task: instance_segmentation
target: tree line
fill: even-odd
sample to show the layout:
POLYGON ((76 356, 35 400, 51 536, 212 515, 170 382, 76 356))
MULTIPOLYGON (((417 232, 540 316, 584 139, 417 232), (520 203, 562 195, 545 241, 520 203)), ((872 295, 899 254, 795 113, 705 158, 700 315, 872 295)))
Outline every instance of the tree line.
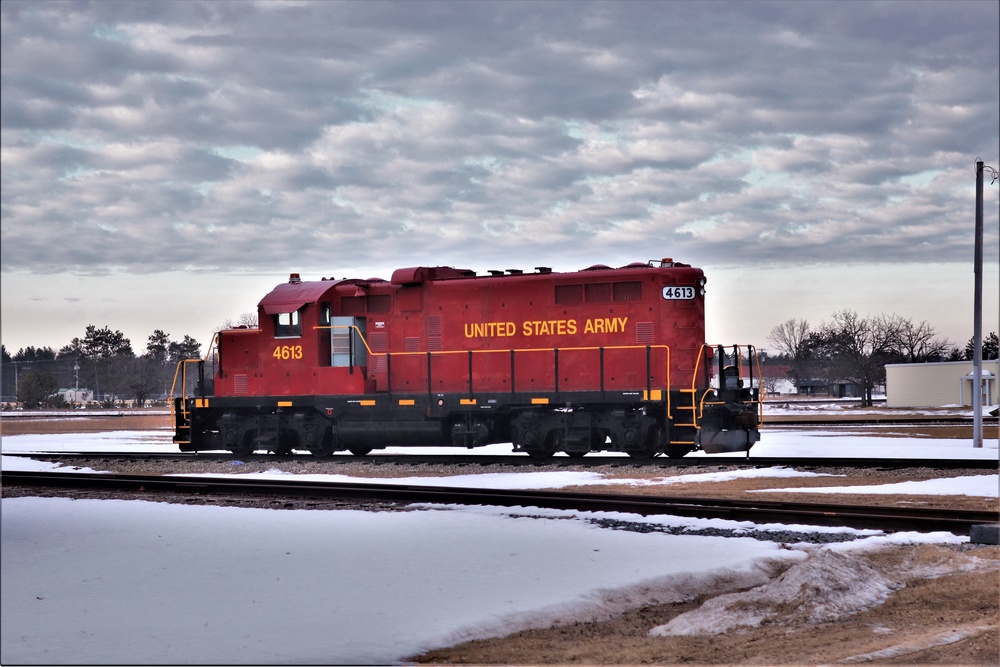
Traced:
MULTIPOLYGON (((797 388, 808 380, 845 381, 859 385, 862 393, 862 405, 871 406, 874 388, 885 383, 885 364, 973 360, 974 340, 970 340, 963 351, 945 338, 939 338, 927 322, 917 323, 897 315, 860 316, 853 310, 843 309, 814 329, 805 319, 790 319, 774 327, 767 337, 779 352, 778 359, 790 363, 789 377, 797 388)), ((998 359, 998 337, 996 331, 983 338, 982 349, 984 359, 998 359)))
POLYGON ((159 329, 150 334, 144 352, 138 356, 133 349, 131 342, 121 331, 89 325, 82 337, 74 337, 71 342, 56 351, 49 347, 25 347, 12 355, 1 345, 3 370, 2 377, 2 393, 4 403, 15 401, 27 408, 48 407, 65 407, 66 401, 59 389, 88 389, 93 392, 94 402, 105 407, 113 407, 127 400, 140 407, 153 400, 160 400, 170 391, 177 362, 182 359, 201 358, 201 343, 186 334, 179 340, 172 340, 169 334, 159 329))
MULTIPOLYGON (((2 394, 4 403, 17 402, 26 407, 60 407, 65 401, 58 391, 62 388, 85 388, 93 391, 97 403, 109 408, 127 399, 139 407, 170 393, 177 361, 201 357, 201 343, 187 335, 177 341, 158 328, 148 336, 145 352, 136 355, 128 338, 120 331, 88 324, 84 334, 56 351, 49 347, 25 347, 13 355, 2 345, 2 394)), ((873 389, 885 382, 885 364, 972 360, 974 344, 971 338, 963 351, 946 339, 939 338, 927 322, 917 323, 897 315, 859 316, 854 310, 844 309, 814 328, 804 319, 789 319, 773 328, 767 338, 778 353, 767 355, 770 360, 789 363, 789 376, 796 387, 809 380, 854 382, 861 388, 863 404, 871 406, 873 389)), ((998 335, 994 331, 983 339, 983 359, 998 359, 998 335)), ((221 328, 243 325, 256 327, 256 313, 244 313, 238 321, 227 320, 221 328)))

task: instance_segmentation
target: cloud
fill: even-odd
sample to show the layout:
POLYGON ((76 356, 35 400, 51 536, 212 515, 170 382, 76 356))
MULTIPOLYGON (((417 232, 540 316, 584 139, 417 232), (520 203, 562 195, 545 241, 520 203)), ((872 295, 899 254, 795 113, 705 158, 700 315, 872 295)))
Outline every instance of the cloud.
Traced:
MULTIPOLYGON (((542 2, 231 3, 227 2, 6 2, 2 3, 2 265, 4 272, 114 272, 326 270, 330 267, 423 264, 554 265, 557 269, 629 261, 651 254, 710 258, 718 264, 966 261, 970 251, 969 221, 975 156, 998 163, 998 7, 996 3, 542 2)), ((998 230, 988 227, 986 258, 998 256, 998 230)), ((997 208, 997 188, 987 189, 988 211, 997 208)))

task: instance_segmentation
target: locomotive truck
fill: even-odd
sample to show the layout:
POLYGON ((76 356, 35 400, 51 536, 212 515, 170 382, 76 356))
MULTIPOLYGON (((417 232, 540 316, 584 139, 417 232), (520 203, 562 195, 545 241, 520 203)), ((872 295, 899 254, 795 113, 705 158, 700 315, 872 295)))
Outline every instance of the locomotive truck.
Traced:
POLYGON ((183 388, 173 400, 174 441, 182 451, 227 450, 240 457, 259 450, 285 455, 298 449, 320 457, 346 450, 360 456, 386 446, 450 446, 467 448, 511 442, 514 450, 542 459, 561 451, 575 458, 596 451, 622 452, 636 458, 679 457, 697 449, 712 453, 748 451, 760 436, 760 376, 754 346, 705 344, 705 277, 702 270, 667 258, 614 268, 598 265, 576 272, 497 270, 481 274, 444 265, 396 269, 390 278, 302 280, 296 272, 258 302, 258 328, 240 327, 218 331, 207 359, 181 361, 175 386, 183 388))

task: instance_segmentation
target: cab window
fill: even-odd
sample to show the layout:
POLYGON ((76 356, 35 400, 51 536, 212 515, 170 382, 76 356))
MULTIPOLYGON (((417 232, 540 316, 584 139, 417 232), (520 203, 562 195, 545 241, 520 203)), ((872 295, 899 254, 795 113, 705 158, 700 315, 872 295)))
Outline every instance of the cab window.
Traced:
POLYGON ((301 336, 301 325, 298 310, 290 313, 282 313, 275 315, 275 337, 297 337, 301 336))

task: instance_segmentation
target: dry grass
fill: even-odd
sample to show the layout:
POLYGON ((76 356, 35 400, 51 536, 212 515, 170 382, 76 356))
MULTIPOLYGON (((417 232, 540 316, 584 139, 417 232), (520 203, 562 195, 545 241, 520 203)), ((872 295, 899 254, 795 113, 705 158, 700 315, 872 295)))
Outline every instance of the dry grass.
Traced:
POLYGON ((0 418, 0 434, 5 435, 79 433, 132 430, 156 430, 172 427, 170 414, 159 411, 146 413, 138 412, 83 412, 78 416, 51 416, 23 414, 16 416, 3 414, 0 418))

